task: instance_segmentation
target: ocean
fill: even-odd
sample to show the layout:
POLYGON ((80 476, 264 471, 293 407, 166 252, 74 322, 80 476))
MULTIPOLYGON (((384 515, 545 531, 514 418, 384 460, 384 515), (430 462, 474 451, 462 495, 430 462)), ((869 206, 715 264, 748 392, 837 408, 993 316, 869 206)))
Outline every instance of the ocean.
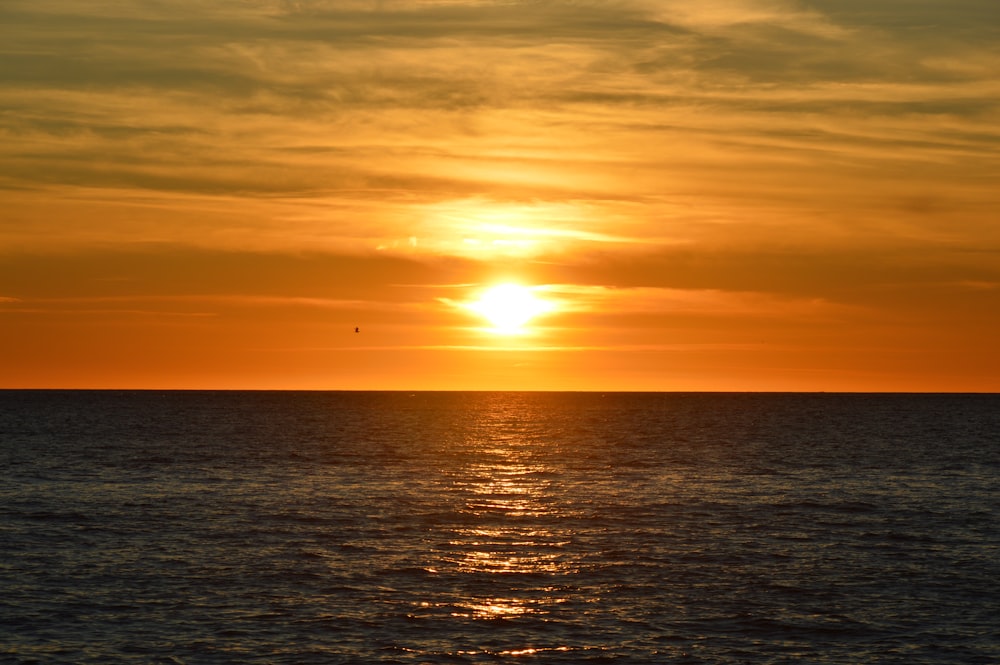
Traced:
POLYGON ((613 393, 0 391, 0 663, 324 664, 329 663, 811 663, 1000 664, 1000 395, 613 393))

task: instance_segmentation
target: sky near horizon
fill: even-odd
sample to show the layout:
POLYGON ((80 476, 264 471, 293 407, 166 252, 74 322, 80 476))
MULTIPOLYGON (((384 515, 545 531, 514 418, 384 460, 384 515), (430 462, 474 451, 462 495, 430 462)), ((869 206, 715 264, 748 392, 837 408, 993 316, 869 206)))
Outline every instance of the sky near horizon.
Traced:
POLYGON ((5 0, 0 6, 0 388, 130 388, 1000 391, 1000 5, 994 0, 567 0, 563 1, 407 0, 5 0), (514 332, 494 329, 482 316, 484 290, 501 283, 520 283, 528 299, 513 306, 537 314, 514 332))

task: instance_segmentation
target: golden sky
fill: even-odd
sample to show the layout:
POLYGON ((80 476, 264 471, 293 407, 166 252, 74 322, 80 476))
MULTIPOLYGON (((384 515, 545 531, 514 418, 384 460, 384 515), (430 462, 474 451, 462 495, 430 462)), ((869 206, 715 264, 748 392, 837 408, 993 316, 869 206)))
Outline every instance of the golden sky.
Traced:
POLYGON ((1000 4, 995 0, 335 0, 4 0, 0 5, 0 387, 148 388, 1000 391, 1000 4), (521 327, 488 321, 488 287, 519 283, 512 306, 525 319, 521 327))

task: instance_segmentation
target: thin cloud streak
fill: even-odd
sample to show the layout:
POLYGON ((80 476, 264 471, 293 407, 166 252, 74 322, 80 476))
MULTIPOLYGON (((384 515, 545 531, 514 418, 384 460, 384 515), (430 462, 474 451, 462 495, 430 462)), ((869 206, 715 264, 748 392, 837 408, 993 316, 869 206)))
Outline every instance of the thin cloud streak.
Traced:
MULTIPOLYGON (((234 295, 225 295, 115 296, 60 298, 35 298, 27 302, 55 305, 84 305, 106 303, 125 303, 140 302, 182 304, 187 303, 204 304, 235 305, 249 307, 300 307, 326 309, 355 308, 376 308, 381 304, 369 300, 342 300, 293 296, 282 297, 278 296, 234 295)), ((400 303, 382 304, 380 306, 396 309, 401 307, 400 303)), ((24 299, 9 299, 11 301, 26 302, 24 299)))
MULTIPOLYGON (((508 353, 514 352, 531 354, 551 352, 626 352, 631 353, 640 352, 710 352, 723 350, 750 351, 767 347, 762 344, 685 344, 659 345, 652 344, 590 345, 569 346, 561 345, 518 345, 498 343, 496 344, 464 345, 460 344, 450 345, 407 345, 367 346, 363 345, 336 347, 314 347, 288 348, 283 350, 301 352, 404 351, 466 351, 508 353)), ((269 348, 268 351, 281 350, 269 348)))

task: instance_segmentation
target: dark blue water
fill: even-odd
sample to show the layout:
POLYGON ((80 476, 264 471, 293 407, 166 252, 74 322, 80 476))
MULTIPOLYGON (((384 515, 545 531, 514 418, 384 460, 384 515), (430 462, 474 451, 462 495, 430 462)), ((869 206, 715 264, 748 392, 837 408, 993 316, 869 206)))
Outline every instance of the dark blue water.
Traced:
POLYGON ((527 662, 564 663, 1000 663, 1000 493, 1000 396, 689 394, 110 392, 0 392, 0 663, 434 663, 527 662))

